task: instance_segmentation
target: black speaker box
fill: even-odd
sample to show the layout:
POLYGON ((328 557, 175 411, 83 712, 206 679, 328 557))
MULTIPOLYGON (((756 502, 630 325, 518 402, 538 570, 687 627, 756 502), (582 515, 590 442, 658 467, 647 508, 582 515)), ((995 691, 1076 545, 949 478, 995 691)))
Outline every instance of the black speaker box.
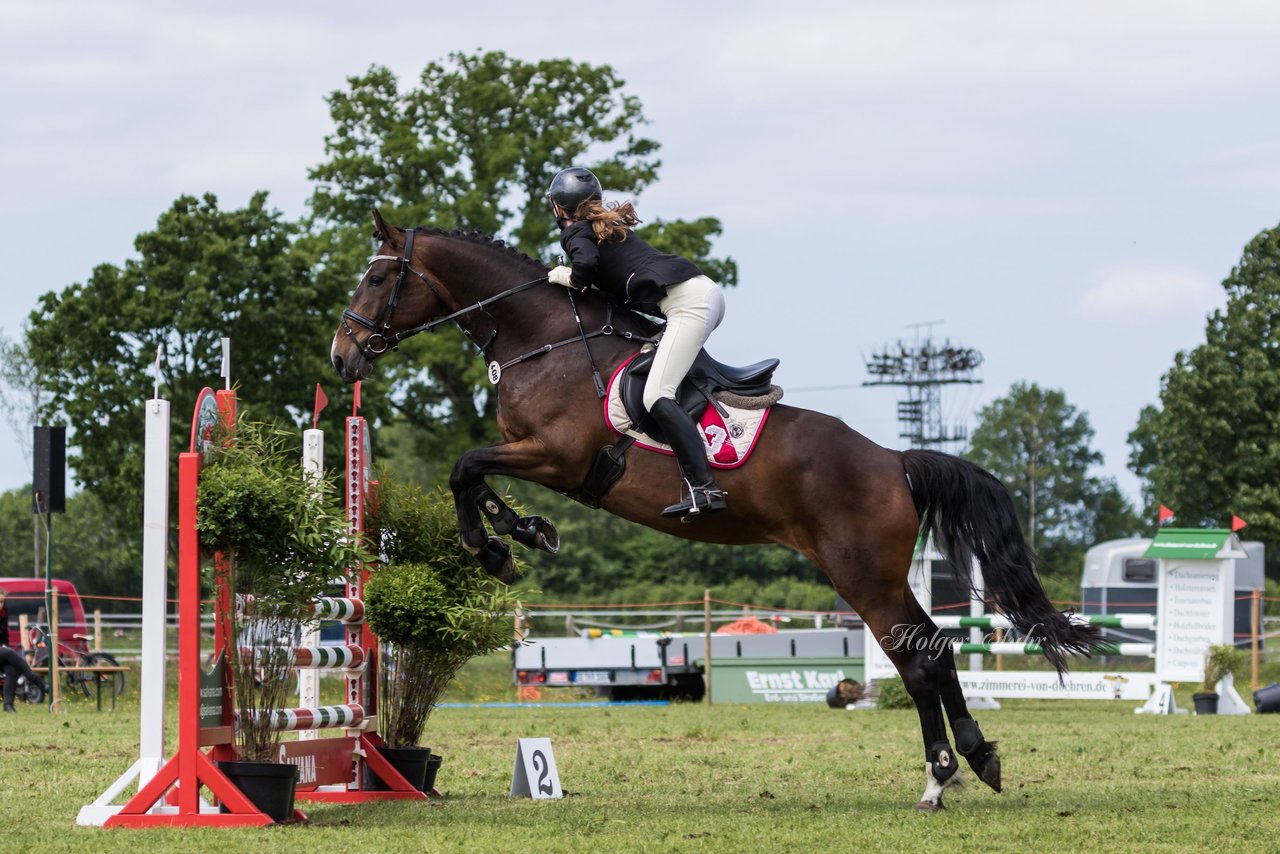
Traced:
POLYGON ((65 513, 66 426, 35 426, 34 434, 33 513, 65 513))

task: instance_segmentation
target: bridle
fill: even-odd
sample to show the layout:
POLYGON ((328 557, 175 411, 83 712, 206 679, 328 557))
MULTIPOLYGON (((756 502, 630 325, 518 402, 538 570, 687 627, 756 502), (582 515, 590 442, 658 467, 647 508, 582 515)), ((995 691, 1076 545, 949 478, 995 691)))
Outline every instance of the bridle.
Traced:
MULTIPOLYGON (((455 321, 476 310, 484 311, 485 306, 521 292, 548 280, 545 276, 520 284, 447 315, 395 333, 391 333, 391 326, 407 273, 411 273, 423 281, 441 303, 445 304, 439 288, 428 276, 412 267, 412 250, 416 230, 411 228, 406 230, 403 254, 399 256, 378 254, 370 258, 370 267, 380 259, 399 263, 399 270, 389 298, 375 319, 371 319, 349 308, 343 312, 341 324, 343 330, 367 361, 387 351, 397 349, 400 342, 423 331, 433 331, 440 325, 455 321), (357 339, 349 321, 368 329, 371 333, 362 343, 357 339)), ((495 322, 493 331, 485 342, 481 343, 459 322, 459 328, 484 354, 498 334, 495 322)))

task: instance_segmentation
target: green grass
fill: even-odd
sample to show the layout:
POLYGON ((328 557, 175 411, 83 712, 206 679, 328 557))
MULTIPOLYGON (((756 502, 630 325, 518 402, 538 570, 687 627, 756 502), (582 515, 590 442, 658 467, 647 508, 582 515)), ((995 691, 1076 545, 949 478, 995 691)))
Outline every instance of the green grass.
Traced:
MULTIPOLYGON (((10 843, 24 850, 77 851, 454 851, 664 851, 929 850, 1275 850, 1280 793, 1280 716, 1158 718, 1133 715, 1134 702, 1007 701, 1004 710, 976 714, 988 736, 1001 742, 1006 790, 998 795, 975 782, 948 794, 949 811, 931 815, 912 811, 924 778, 917 720, 913 711, 834 712, 823 705, 605 708, 438 709, 428 724, 427 744, 446 756, 438 784, 447 796, 429 803, 305 804, 310 824, 260 829, 108 831, 75 826, 75 815, 137 757, 137 699, 127 694, 116 713, 97 714, 91 702, 75 701, 56 717, 29 705, 0 720, 0 778, 5 781, 5 818, 10 843), (508 798, 516 739, 527 736, 551 737, 566 797, 557 803, 508 798)), ((469 667, 450 699, 508 699, 505 657, 497 656, 469 667)))

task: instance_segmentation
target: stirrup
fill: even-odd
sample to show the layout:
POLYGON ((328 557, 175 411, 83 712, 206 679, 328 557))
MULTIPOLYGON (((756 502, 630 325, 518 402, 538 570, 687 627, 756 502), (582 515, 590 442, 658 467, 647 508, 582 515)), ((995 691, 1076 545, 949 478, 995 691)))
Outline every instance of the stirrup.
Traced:
POLYGON ((680 517, 682 522, 689 522, 703 512, 713 512, 727 509, 726 493, 713 483, 709 485, 692 485, 686 481, 685 485, 689 488, 689 496, 678 503, 667 507, 662 512, 662 516, 667 518, 680 517))

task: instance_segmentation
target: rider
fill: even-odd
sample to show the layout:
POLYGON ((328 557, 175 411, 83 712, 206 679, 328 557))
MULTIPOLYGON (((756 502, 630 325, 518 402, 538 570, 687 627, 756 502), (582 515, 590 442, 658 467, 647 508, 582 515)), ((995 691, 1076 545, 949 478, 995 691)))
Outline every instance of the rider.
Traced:
POLYGON ((550 282, 580 290, 593 285, 629 305, 665 317, 667 323, 653 360, 643 392, 643 403, 662 430, 675 453, 690 495, 662 512, 663 516, 687 519, 699 513, 726 509, 726 493, 718 487, 712 476, 701 431, 675 400, 676 391, 711 333, 720 323, 725 310, 722 290, 687 259, 659 252, 634 234, 632 228, 640 222, 631 202, 603 204, 600 180, 585 167, 569 167, 555 174, 548 193, 562 234, 560 242, 572 266, 557 266, 547 275, 550 282))

